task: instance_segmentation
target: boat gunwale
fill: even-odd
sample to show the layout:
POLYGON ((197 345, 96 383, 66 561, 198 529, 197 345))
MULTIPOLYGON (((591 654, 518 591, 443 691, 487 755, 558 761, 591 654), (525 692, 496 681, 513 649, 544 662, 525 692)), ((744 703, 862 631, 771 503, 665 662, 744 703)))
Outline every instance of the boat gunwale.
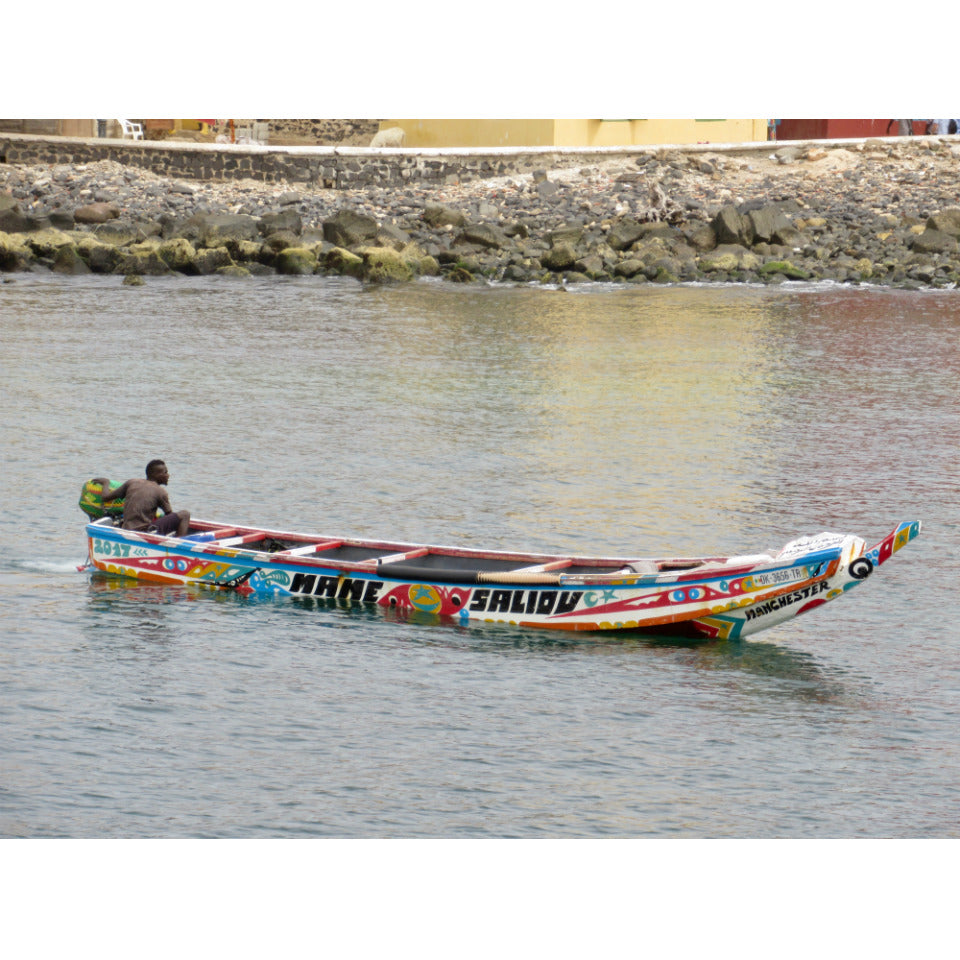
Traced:
MULTIPOLYGON (((264 539, 293 540, 304 545, 334 543, 344 546, 389 550, 384 556, 428 550, 432 554, 452 559, 534 561, 545 563, 567 561, 578 566, 614 567, 602 573, 556 573, 556 586, 570 588, 596 586, 666 586, 673 583, 683 587, 757 573, 771 573, 825 563, 829 566, 840 558, 841 546, 781 560, 772 555, 767 562, 731 564, 736 558, 697 558, 698 567, 670 570, 675 558, 652 560, 669 568, 643 574, 630 570, 629 564, 654 558, 601 557, 497 551, 400 542, 314 536, 301 533, 198 520, 190 524, 204 533, 228 528, 234 535, 262 534, 264 539)), ((108 531, 107 539, 123 542, 140 540, 147 545, 186 555, 217 556, 267 569, 293 567, 309 571, 328 570, 367 574, 399 582, 430 582, 432 574, 441 582, 457 582, 456 575, 462 574, 464 583, 476 582, 477 573, 485 573, 484 584, 511 583, 509 576, 524 571, 521 565, 515 570, 458 570, 452 567, 421 568, 415 573, 400 562, 392 571, 379 557, 358 561, 334 559, 322 554, 301 554, 283 551, 270 552, 222 545, 215 541, 197 541, 96 524, 86 524, 99 532, 108 531)), ((825 573, 784 584, 786 590, 824 578, 825 573)))

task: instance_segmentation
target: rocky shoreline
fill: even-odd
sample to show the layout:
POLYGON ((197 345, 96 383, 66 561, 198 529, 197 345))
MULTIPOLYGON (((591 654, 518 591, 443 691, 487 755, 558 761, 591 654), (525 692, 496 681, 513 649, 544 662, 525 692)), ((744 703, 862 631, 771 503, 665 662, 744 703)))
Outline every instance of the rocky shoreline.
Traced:
POLYGON ((957 137, 910 137, 836 146, 776 146, 760 153, 665 149, 577 168, 454 184, 336 190, 251 181, 171 181, 135 167, 105 160, 86 164, 0 165, 0 272, 51 270, 65 274, 113 274, 135 283, 143 276, 216 274, 234 276, 327 274, 352 276, 363 282, 400 282, 431 275, 455 282, 562 283, 623 283, 836 281, 909 287, 951 287, 960 282, 960 144, 957 137))

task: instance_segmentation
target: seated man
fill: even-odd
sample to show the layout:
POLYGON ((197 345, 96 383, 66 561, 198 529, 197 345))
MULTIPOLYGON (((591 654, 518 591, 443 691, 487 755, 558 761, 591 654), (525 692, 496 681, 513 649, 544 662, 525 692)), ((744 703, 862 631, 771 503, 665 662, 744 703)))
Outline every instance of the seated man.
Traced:
POLYGON ((153 460, 146 466, 146 479, 130 479, 112 491, 104 491, 101 499, 105 502, 124 499, 122 527, 129 530, 156 533, 166 536, 175 535, 179 537, 186 536, 189 530, 190 514, 188 510, 172 511, 165 486, 169 480, 168 469, 162 460, 153 460), (156 514, 159 507, 165 515, 159 518, 156 514))

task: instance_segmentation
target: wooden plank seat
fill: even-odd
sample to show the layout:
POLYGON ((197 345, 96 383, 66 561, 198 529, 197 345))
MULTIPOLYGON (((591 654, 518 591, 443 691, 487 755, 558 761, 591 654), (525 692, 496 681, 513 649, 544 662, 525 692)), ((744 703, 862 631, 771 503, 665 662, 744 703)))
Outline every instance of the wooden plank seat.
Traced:
POLYGON ((331 540, 307 544, 278 552, 278 555, 295 556, 305 556, 343 546, 344 540, 331 540))

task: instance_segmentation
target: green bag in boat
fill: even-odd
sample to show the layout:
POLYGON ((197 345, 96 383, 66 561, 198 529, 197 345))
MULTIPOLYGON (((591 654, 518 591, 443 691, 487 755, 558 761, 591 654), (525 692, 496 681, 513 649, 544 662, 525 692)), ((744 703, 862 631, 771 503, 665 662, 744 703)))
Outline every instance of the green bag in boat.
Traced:
MULTIPOLYGON (((79 508, 93 519, 99 519, 105 516, 122 516, 124 507, 124 500, 118 500, 112 501, 105 506, 101 498, 103 490, 101 479, 90 479, 83 486, 79 502, 79 508)), ((117 489, 121 484, 106 480, 110 491, 117 489)))

